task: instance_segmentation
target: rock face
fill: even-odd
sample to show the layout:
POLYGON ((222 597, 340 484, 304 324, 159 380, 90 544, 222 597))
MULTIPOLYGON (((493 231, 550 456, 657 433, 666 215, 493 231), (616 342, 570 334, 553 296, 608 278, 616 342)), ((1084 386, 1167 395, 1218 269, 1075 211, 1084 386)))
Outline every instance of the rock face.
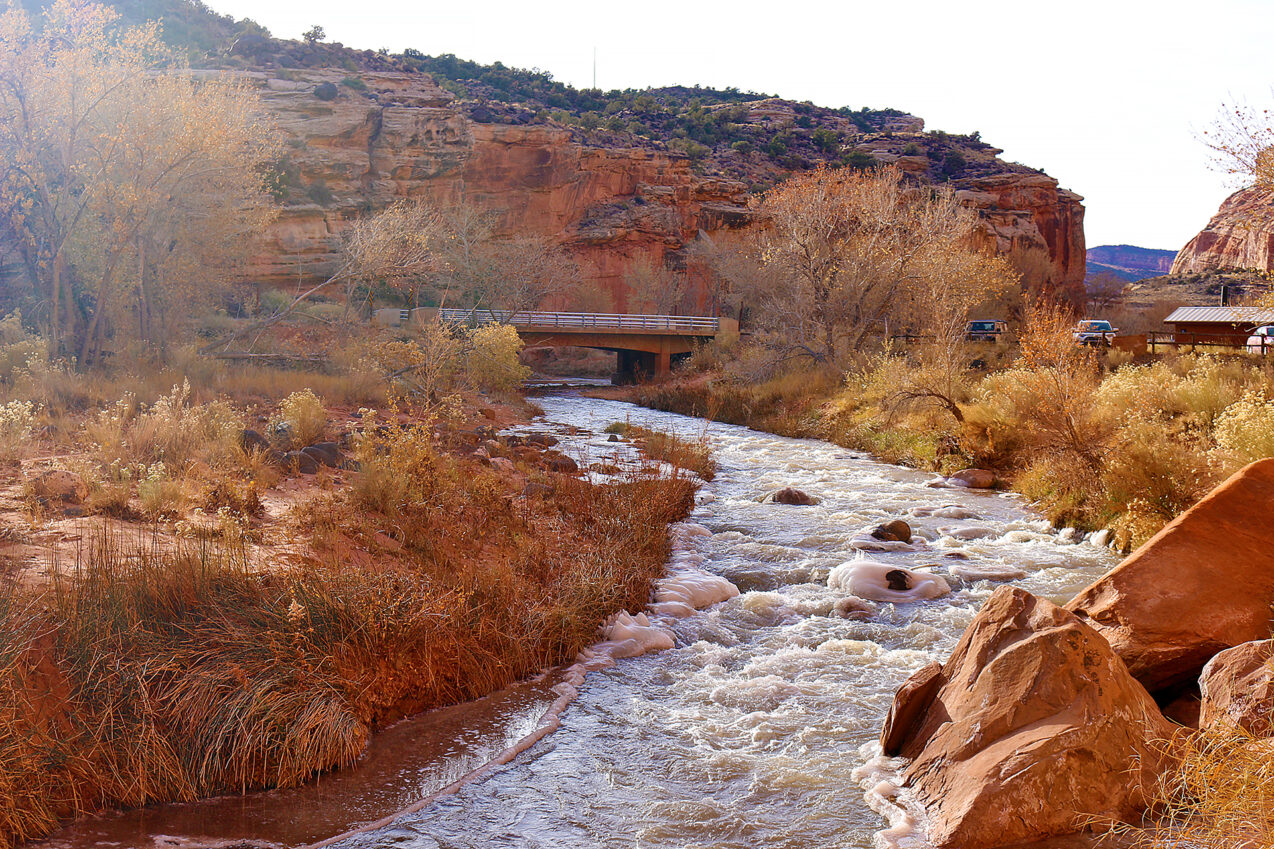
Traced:
MULTIPOLYGON (((278 170, 287 186, 287 205, 268 233, 248 278, 271 286, 321 278, 335 263, 341 233, 356 216, 401 198, 422 197, 447 205, 461 199, 499 216, 498 232, 543 234, 565 246, 581 264, 587 277, 609 292, 616 309, 625 309, 624 275, 638 262, 686 268, 685 246, 700 234, 725 235, 754 224, 747 182, 696 172, 687 156, 654 146, 617 148, 586 144, 564 127, 552 124, 483 123, 453 103, 452 95, 423 74, 387 71, 360 71, 361 89, 349 87, 345 70, 237 71, 257 87, 268 111, 287 139, 287 153, 278 170), (328 84, 335 87, 336 97, 320 100, 315 89, 328 84)), ((1035 247, 1045 252, 1061 286, 1081 286, 1084 275, 1083 207, 1078 196, 1059 188, 1053 177, 1024 170, 954 180, 964 203, 980 210, 988 239, 1002 251, 1035 247)), ((783 111, 781 100, 753 104, 760 120, 783 111)), ((920 130, 920 119, 902 115, 908 131, 920 130)))
POLYGON ((1268 529, 1274 521, 1274 458, 1247 465, 1157 534, 1114 569, 1080 593, 1065 606, 1095 627, 1121 656, 1134 676, 1152 691, 1195 678, 1204 665, 1217 651, 1270 636, 1271 606, 1274 602, 1274 551, 1269 543, 1268 529))
POLYGON ((1178 253, 1170 268, 1173 275, 1200 273, 1225 269, 1255 269, 1261 271, 1274 270, 1274 190, 1253 187, 1238 191, 1227 198, 1205 228, 1188 242, 1178 253))
POLYGON ((1174 729, 1101 636, 1069 612, 1018 588, 1002 587, 989 598, 940 670, 922 669, 900 692, 882 738, 889 749, 911 759, 903 782, 924 806, 929 819, 927 838, 936 848, 987 849, 1080 832, 1085 816, 1133 819, 1145 808, 1145 790, 1157 775, 1158 759, 1153 741, 1167 738, 1174 729))
POLYGON ((1274 736, 1274 639, 1246 643, 1218 653, 1206 665, 1200 678, 1202 701, 1199 724, 1202 729, 1222 725, 1236 726, 1258 736, 1274 736))

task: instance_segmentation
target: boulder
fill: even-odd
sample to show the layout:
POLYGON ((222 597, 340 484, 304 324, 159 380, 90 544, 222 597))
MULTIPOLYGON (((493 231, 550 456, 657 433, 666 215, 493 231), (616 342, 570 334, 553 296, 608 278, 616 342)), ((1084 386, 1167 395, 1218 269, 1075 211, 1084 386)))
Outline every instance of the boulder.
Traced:
POLYGON ((335 442, 321 442, 302 448, 301 452, 311 457, 319 464, 333 468, 342 468, 346 462, 346 457, 335 442))
POLYGON ((1199 681, 1202 699, 1199 721, 1200 728, 1229 726, 1237 727, 1257 736, 1274 736, 1274 640, 1269 639, 1245 643, 1218 653, 1205 666, 1199 681))
POLYGON ((528 482, 523 489, 521 494, 523 498, 540 497, 546 497, 550 495, 554 492, 553 487, 547 484, 536 482, 528 482))
POLYGON ((496 457, 491 459, 491 466, 498 471, 505 473, 512 473, 516 470, 513 462, 507 458, 501 457, 496 457))
POLYGON ((947 483, 954 486, 977 489, 989 489, 994 487, 996 478, 993 471, 981 469, 965 469, 956 472, 946 479, 947 483))
POLYGON ((89 486, 79 474, 64 470, 55 469, 43 472, 31 480, 29 488, 30 494, 41 503, 56 502, 75 505, 81 504, 89 495, 89 486))
POLYGON ((942 577, 930 573, 868 560, 853 560, 835 567, 828 575, 828 588, 844 590, 858 597, 875 601, 897 603, 910 603, 939 597, 950 593, 950 586, 942 577))
POLYGON ((559 443, 558 439, 548 434, 540 433, 531 433, 526 438, 526 443, 546 448, 555 446, 559 443))
POLYGON ((877 526, 869 532, 872 538, 883 541, 894 541, 907 543, 911 541, 912 533, 910 526, 904 521, 897 519, 877 526))
POLYGON ((318 460, 303 451, 289 451, 281 456, 280 463, 284 468, 294 472, 306 475, 316 475, 321 465, 318 460))
POLYGON ((1274 524, 1274 459, 1265 459, 1245 467, 1164 528, 1111 571, 1078 594, 1065 606, 1096 628, 1124 660, 1132 674, 1152 691, 1194 680, 1210 657, 1225 649, 1271 636, 1271 606, 1274 602, 1274 541, 1269 530, 1274 524))
POLYGON ((609 434, 607 441, 609 443, 616 443, 621 442, 620 437, 616 434, 609 434))
POLYGON ((883 754, 890 757, 895 757, 900 754, 902 744, 909 738, 916 723, 929 707, 945 680, 942 675, 942 665, 934 661, 913 673, 896 693, 883 727, 880 742, 883 754))
POLYGON ((268 453, 272 447, 270 441, 261 433, 254 429, 244 429, 240 434, 239 441, 240 447, 246 453, 251 453, 255 452, 268 453))
POLYGON ((579 471, 578 463, 573 459, 565 455, 559 454, 546 455, 546 461, 545 466, 550 471, 569 474, 573 474, 579 471))
POLYGON ((769 499, 773 503, 798 506, 810 506, 818 503, 818 499, 798 489, 791 487, 785 487, 774 492, 769 499))
POLYGON ((927 814, 927 837, 932 846, 989 849, 1080 832, 1088 816, 1134 822, 1145 808, 1147 793, 1162 766, 1157 742, 1169 738, 1175 727, 1161 716, 1154 701, 1098 633, 1068 611, 1018 588, 1001 587, 987 600, 941 669, 924 669, 903 686, 881 739, 892 751, 910 759, 902 781, 927 814))

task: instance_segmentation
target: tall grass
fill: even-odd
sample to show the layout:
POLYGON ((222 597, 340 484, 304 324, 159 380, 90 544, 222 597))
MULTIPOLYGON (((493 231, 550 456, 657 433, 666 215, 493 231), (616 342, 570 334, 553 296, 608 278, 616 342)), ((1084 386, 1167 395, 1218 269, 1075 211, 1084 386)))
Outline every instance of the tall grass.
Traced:
POLYGON ((1263 849, 1274 845, 1274 738, 1255 736, 1237 727, 1225 726, 1184 734, 1163 745, 1176 766, 1164 775, 1151 800, 1152 824, 1143 827, 1115 826, 1110 830, 1121 837, 1120 846, 1129 843, 1141 849, 1263 849))
POLYGON ((63 817, 112 805, 135 805, 292 784, 357 758, 376 725, 422 709, 473 698, 570 657, 594 639, 599 622, 618 610, 643 608, 669 554, 666 526, 691 509, 694 487, 687 478, 639 471, 606 487, 563 477, 551 498, 515 500, 507 482, 481 466, 436 451, 428 427, 392 426, 367 432, 359 449, 369 465, 358 488, 319 492, 296 510, 294 530, 309 549, 304 566, 281 569, 256 563, 244 534, 209 537, 125 536, 108 525, 89 538, 72 568, 60 570, 40 596, 13 589, 0 603, 0 846, 47 832, 63 817))
POLYGON ((638 443, 643 454, 654 460, 667 463, 678 468, 693 472, 706 481, 714 480, 716 473, 716 464, 712 456, 711 445, 705 434, 696 439, 689 439, 674 434, 621 422, 609 425, 605 432, 626 435, 638 443))

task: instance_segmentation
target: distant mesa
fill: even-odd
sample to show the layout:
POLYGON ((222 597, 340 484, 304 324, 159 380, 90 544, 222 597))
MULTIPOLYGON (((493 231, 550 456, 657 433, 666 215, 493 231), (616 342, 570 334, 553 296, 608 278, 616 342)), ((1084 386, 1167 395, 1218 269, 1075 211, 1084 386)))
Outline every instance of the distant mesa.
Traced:
POLYGON ((1129 245, 1104 245, 1088 249, 1086 253, 1087 265, 1087 276, 1089 280, 1100 274, 1110 275, 1128 282, 1135 282, 1143 279, 1161 276, 1169 273, 1177 253, 1172 250, 1146 248, 1129 245))

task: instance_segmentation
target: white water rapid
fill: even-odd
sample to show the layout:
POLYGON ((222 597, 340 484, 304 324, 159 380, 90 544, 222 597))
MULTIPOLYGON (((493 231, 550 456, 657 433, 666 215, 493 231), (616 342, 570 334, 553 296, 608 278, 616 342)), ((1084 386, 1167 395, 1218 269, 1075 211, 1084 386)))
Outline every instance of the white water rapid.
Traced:
MULTIPOLYGON (((597 463, 626 448, 606 441, 605 425, 621 420, 710 441, 720 471, 701 489, 691 520, 712 533, 695 541, 697 569, 729 579, 742 594, 689 617, 658 619, 676 636, 674 648, 619 661, 588 676, 557 730, 494 774, 391 824, 337 844, 348 849, 391 846, 418 849, 509 847, 688 849, 806 849, 813 847, 872 847, 887 823, 867 805, 861 785, 894 691, 912 671, 933 659, 943 660, 977 608, 999 583, 978 576, 1017 577, 1014 583, 1045 597, 1063 601, 1113 564, 1112 554, 1072 533, 1055 533, 1015 496, 926 487, 931 476, 871 461, 824 442, 789 439, 611 402, 568 396, 539 398, 549 423, 561 425, 562 448, 597 463), (870 560, 938 574, 951 586, 950 595, 908 604, 868 602, 866 614, 836 615, 846 590, 828 588, 828 573, 857 554, 850 541, 863 528, 902 517, 925 542, 917 551, 870 551, 870 560), (768 492, 790 485, 822 499, 818 505, 801 507, 760 502, 768 492)), ((911 844, 905 825, 895 835, 911 844)))

